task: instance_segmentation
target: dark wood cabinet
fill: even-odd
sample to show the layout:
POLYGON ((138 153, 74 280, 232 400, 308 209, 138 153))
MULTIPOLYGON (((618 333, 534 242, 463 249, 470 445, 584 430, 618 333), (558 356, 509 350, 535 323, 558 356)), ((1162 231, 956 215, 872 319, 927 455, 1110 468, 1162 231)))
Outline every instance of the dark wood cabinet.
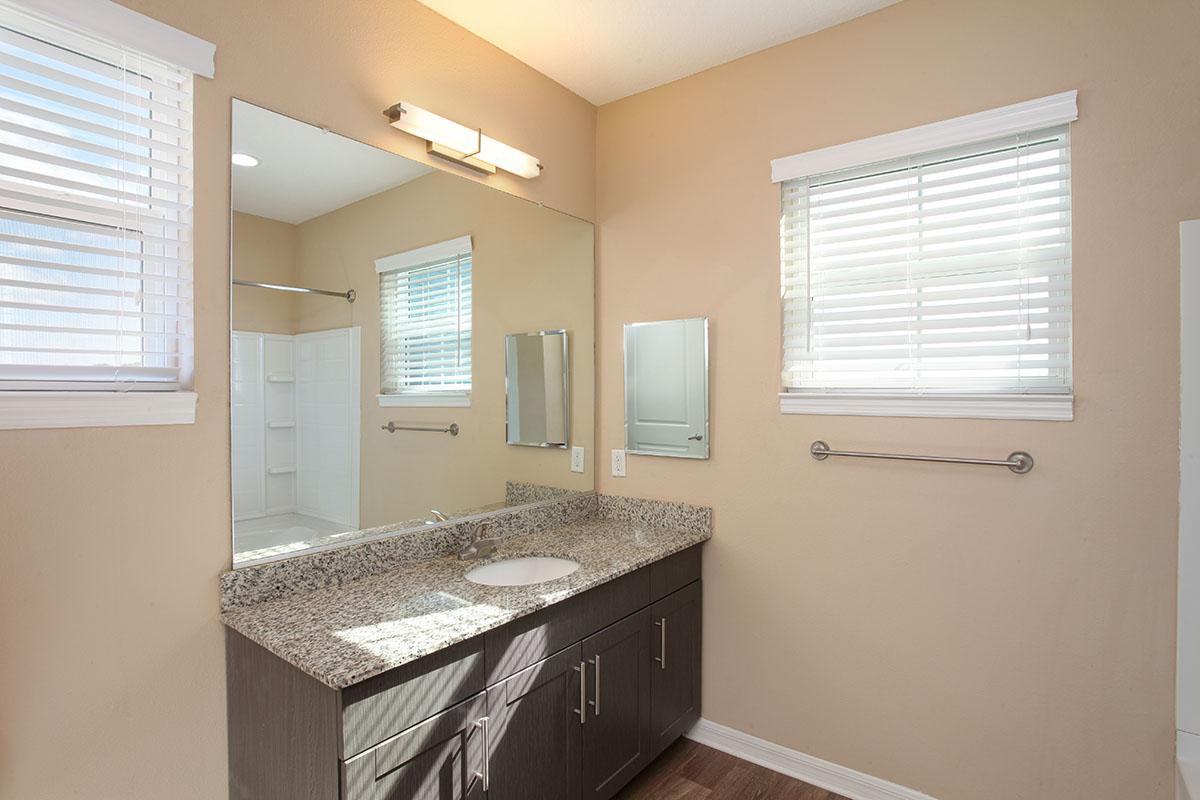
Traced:
POLYGON ((481 693, 452 707, 344 762, 342 800, 485 800, 484 773, 486 769, 484 746, 487 702, 485 693, 481 693))
POLYGON ((488 800, 562 800, 579 797, 581 724, 579 719, 581 676, 581 647, 577 643, 487 689, 489 721, 490 763, 488 800))
POLYGON ((588 800, 608 800, 650 761, 649 747, 650 673, 649 633, 650 621, 648 609, 644 609, 585 639, 582 645, 584 664, 587 670, 585 685, 588 716, 582 727, 583 751, 583 799, 588 800))
POLYGON ((650 682, 650 711, 649 715, 651 758, 656 757, 670 744, 694 725, 700 716, 700 674, 702 601, 701 582, 695 581, 651 606, 653 663, 650 682))
POLYGON ((325 686, 238 633, 227 630, 227 663, 231 800, 608 800, 700 717, 701 589, 700 546, 695 546, 483 634, 340 690, 325 686))

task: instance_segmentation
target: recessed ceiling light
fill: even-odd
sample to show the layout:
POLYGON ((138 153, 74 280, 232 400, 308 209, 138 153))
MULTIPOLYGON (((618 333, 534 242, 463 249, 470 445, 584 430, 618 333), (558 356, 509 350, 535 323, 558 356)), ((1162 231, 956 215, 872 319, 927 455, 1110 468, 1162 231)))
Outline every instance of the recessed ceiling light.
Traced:
POLYGON ((259 159, 249 154, 234 152, 231 158, 233 164, 238 166, 253 167, 259 164, 259 159))

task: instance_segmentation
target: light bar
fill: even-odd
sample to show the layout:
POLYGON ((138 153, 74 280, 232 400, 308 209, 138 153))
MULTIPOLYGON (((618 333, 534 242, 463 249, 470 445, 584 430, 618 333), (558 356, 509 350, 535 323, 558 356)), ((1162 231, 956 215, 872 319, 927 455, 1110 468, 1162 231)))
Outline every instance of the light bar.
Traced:
POLYGON ((541 167, 537 158, 489 137, 481 134, 480 148, 477 158, 485 162, 528 179, 540 176, 541 167))
POLYGON ((483 134, 480 130, 472 129, 417 106, 402 101, 383 111, 392 126, 427 142, 428 153, 481 172, 494 173, 499 168, 525 178, 536 178, 542 169, 537 158, 483 134))

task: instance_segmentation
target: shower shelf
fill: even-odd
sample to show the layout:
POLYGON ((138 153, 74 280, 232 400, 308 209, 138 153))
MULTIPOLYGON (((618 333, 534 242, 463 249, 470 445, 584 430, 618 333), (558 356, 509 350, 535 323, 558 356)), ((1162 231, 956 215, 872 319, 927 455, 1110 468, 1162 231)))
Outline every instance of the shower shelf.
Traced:
POLYGON ((293 466, 286 466, 284 467, 271 467, 266 470, 268 474, 273 475, 291 474, 296 472, 296 468, 293 466))
POLYGON ((293 383, 295 380, 294 375, 281 373, 271 373, 266 375, 267 382, 274 383, 293 383))
POLYGON ((285 429, 294 428, 296 425, 295 420, 269 420, 267 423, 267 427, 271 429, 285 429))

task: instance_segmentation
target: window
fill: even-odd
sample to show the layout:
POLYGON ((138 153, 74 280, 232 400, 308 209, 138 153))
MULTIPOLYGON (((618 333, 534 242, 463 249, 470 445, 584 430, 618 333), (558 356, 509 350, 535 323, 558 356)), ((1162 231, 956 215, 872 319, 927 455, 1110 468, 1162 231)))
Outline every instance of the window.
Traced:
POLYGON ((380 275, 381 333, 381 405, 468 406, 471 387, 471 291, 472 257, 470 236, 386 257, 375 262, 380 275))
MULTIPOLYGON (((16 424, 3 416, 15 401, 28 417, 42 397, 46 408, 61 407, 63 397, 34 391, 107 393, 99 403, 116 408, 113 421, 96 420, 96 405, 87 406, 83 417, 44 421, 46 425, 192 422, 195 396, 182 391, 192 380, 192 71, 30 13, 0 4, 0 394, 0 427, 42 427, 16 424), (148 396, 131 404, 119 399, 143 391, 176 394, 165 417, 135 411, 155 404, 148 396)), ((127 24, 128 9, 117 9, 117 23, 127 24)))
MULTIPOLYGON (((783 312, 783 410, 792 412, 994 417, 1071 418, 1071 227, 1069 133, 1064 123, 791 178, 782 181, 781 257, 783 312)), ((927 126, 921 139, 934 140, 927 126)))

